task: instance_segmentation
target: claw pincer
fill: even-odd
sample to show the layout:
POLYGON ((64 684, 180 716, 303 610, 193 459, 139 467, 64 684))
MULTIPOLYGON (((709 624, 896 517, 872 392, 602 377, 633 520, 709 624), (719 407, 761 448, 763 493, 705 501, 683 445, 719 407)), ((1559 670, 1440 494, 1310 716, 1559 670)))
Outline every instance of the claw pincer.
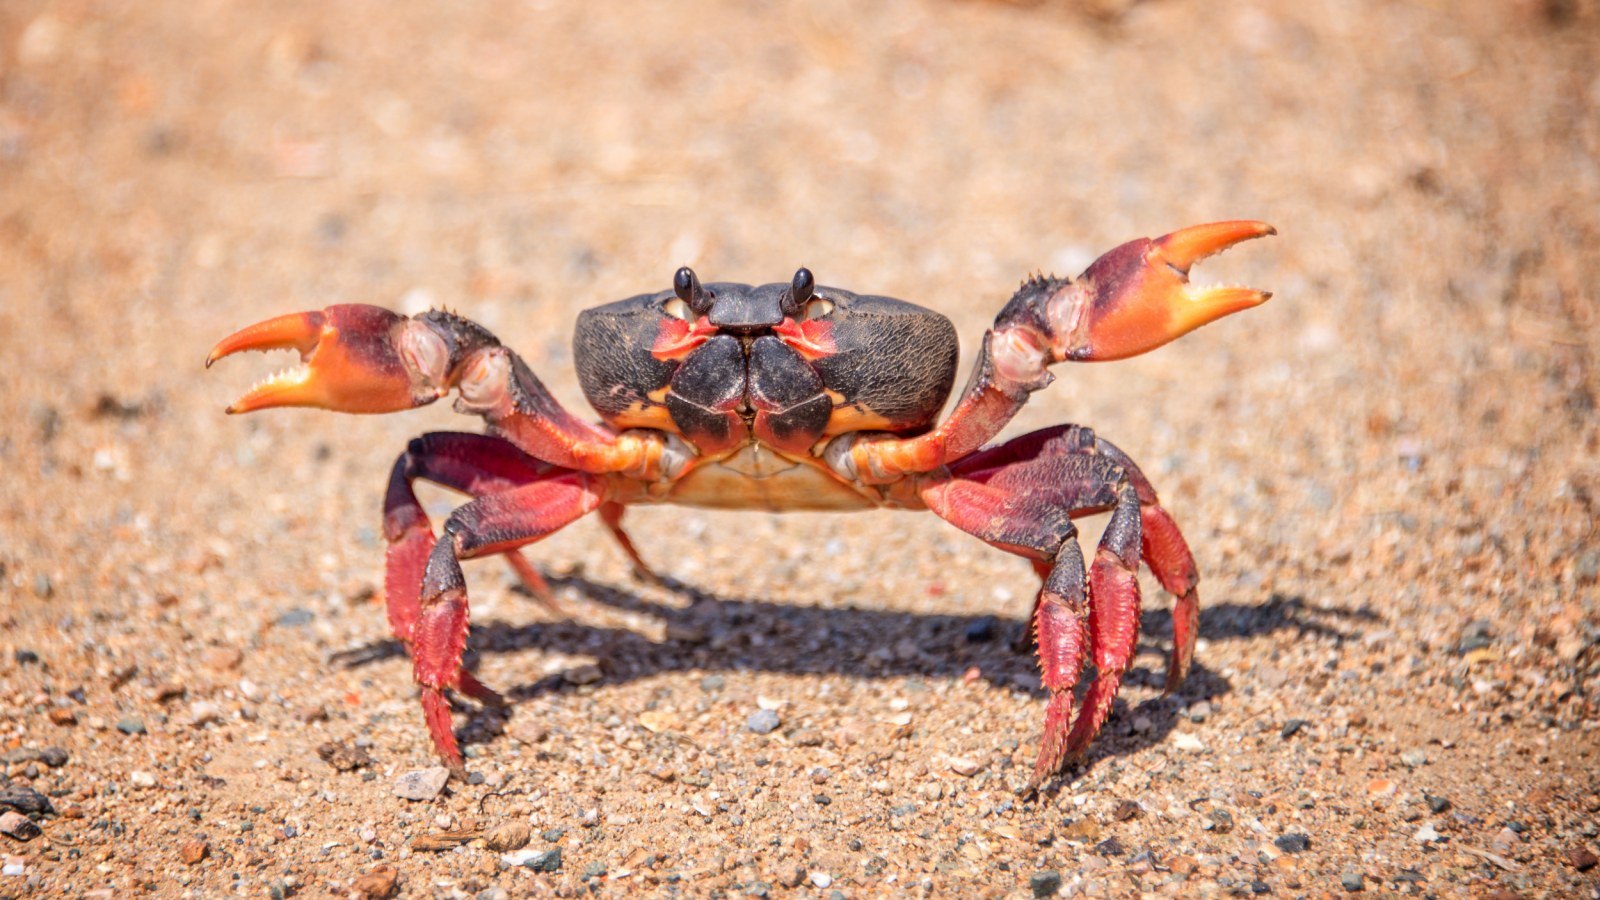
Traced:
POLYGON ((208 367, 221 358, 247 350, 293 349, 301 354, 302 364, 262 381, 226 409, 232 415, 273 407, 314 407, 354 413, 383 413, 424 405, 443 396, 449 349, 436 333, 384 308, 368 305, 350 304, 275 317, 230 334, 214 347, 205 361, 208 367))

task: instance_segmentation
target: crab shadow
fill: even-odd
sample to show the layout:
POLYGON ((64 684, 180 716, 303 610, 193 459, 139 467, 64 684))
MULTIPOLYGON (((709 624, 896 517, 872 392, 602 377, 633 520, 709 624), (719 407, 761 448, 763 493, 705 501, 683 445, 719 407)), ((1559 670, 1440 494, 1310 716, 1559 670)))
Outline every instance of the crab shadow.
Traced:
MULTIPOLYGON (((596 658, 604 683, 621 683, 665 673, 692 671, 757 671, 858 678, 981 679, 997 687, 1043 697, 1033 652, 1020 649, 1025 620, 1000 616, 920 614, 868 608, 799 606, 718 595, 669 578, 645 592, 676 598, 681 605, 650 598, 635 590, 571 575, 548 577, 553 587, 581 595, 586 601, 657 619, 665 625, 665 640, 657 641, 631 629, 583 624, 583 606, 567 603, 571 619, 514 625, 498 619, 472 626, 466 665, 471 670, 482 655, 544 648, 596 658)), ((1203 608, 1201 636, 1214 643, 1283 631, 1336 640, 1348 639, 1341 620, 1369 622, 1379 618, 1368 609, 1332 610, 1314 608, 1299 597, 1275 594, 1262 604, 1221 603, 1203 608)), ((1086 770, 1100 759, 1164 741, 1189 705, 1230 693, 1232 682, 1196 658, 1182 687, 1175 694, 1147 699, 1131 710, 1121 697, 1106 728, 1080 766, 1086 770)), ((1143 612, 1138 655, 1123 684, 1161 689, 1172 636, 1170 611, 1158 609, 1143 612)), ((509 711, 475 707, 459 734, 465 743, 485 742, 503 732, 509 711)), ((558 672, 504 691, 511 707, 547 694, 576 690, 569 672, 558 672)), ((386 639, 332 655, 331 663, 354 668, 405 654, 398 642, 386 639)))

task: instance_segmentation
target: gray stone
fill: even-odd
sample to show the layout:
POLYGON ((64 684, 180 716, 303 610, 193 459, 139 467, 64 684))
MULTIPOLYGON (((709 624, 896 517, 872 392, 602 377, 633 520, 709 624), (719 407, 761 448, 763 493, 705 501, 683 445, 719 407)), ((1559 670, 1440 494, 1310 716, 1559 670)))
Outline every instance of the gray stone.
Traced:
POLYGON ((393 785, 393 793, 400 798, 415 801, 424 801, 434 799, 443 789, 449 778, 449 769, 439 766, 405 773, 396 778, 393 785))
POLYGON ((770 734, 781 726, 781 720, 775 711, 762 709, 755 712, 749 716, 746 722, 746 729, 757 734, 770 734))

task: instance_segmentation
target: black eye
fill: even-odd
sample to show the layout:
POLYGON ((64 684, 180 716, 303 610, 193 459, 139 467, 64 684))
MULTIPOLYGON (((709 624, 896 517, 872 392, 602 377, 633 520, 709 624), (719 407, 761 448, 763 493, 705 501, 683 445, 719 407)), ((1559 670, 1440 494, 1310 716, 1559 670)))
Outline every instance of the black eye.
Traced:
POLYGON ((697 276, 689 266, 682 266, 674 275, 674 292, 679 299, 687 303, 693 301, 695 297, 700 291, 700 286, 697 276))
POLYGON ((815 284, 813 275, 809 269, 802 267, 796 271, 791 283, 790 294, 792 302, 797 306, 803 304, 811 298, 814 292, 815 284))

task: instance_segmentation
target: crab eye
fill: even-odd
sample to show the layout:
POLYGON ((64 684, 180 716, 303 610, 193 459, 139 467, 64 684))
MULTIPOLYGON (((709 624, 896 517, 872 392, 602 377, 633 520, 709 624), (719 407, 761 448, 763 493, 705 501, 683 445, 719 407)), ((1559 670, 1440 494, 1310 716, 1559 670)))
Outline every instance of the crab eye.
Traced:
POLYGON ((834 305, 831 301, 821 298, 815 298, 806 304, 803 310, 802 320, 809 320, 820 319, 830 314, 834 310, 834 305))
POLYGON ((663 311, 668 315, 681 320, 690 321, 694 318, 693 314, 689 306, 684 300, 674 297, 666 302, 663 307, 663 311))

